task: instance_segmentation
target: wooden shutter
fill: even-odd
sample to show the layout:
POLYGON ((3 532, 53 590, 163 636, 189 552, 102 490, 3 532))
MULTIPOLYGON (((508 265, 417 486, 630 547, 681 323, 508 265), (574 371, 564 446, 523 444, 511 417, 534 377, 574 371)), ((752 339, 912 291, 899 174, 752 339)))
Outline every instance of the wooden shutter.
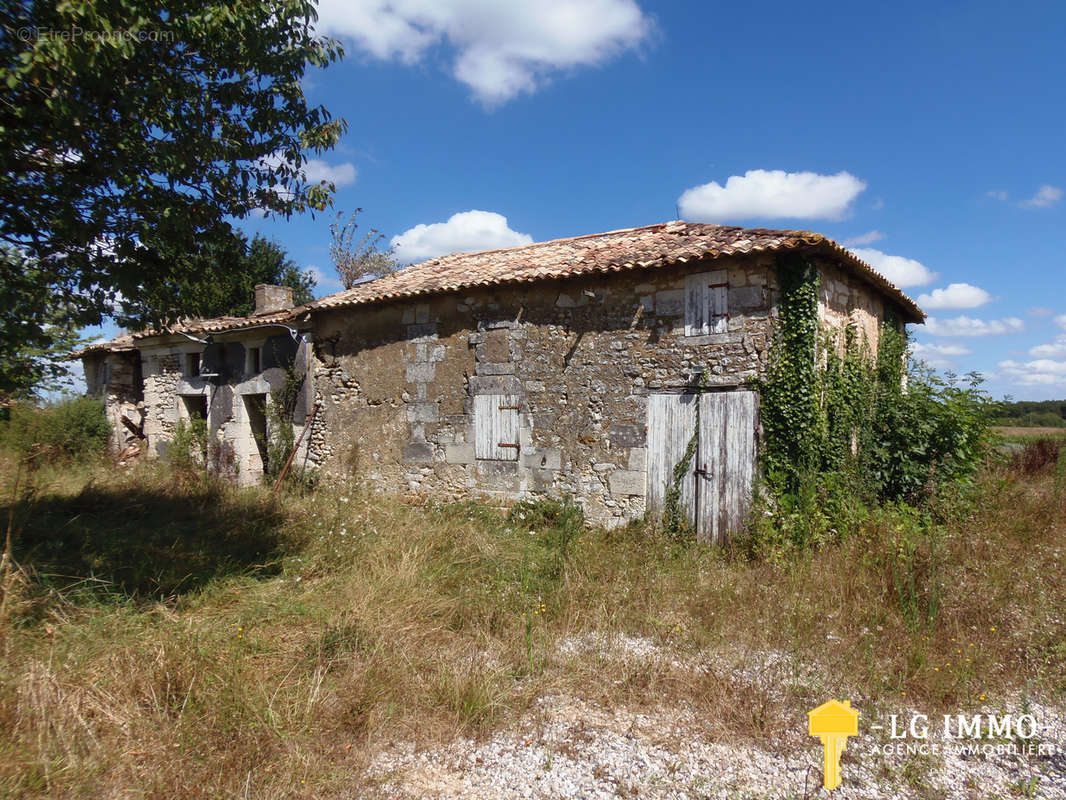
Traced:
POLYGON ((728 284, 722 280, 723 270, 716 273, 700 273, 686 277, 685 296, 685 335, 693 336, 728 332, 729 313, 728 308, 728 284))
POLYGON ((703 335, 709 332, 708 315, 705 287, 707 280, 707 273, 691 275, 686 278, 685 295, 685 333, 689 336, 703 335))
POLYGON ((728 286, 724 284, 709 284, 706 289, 708 329, 710 333, 727 333, 729 326, 728 297, 728 286))
POLYGON ((474 400, 475 458, 480 459, 514 461, 518 459, 519 451, 519 398, 515 395, 475 395, 474 400))

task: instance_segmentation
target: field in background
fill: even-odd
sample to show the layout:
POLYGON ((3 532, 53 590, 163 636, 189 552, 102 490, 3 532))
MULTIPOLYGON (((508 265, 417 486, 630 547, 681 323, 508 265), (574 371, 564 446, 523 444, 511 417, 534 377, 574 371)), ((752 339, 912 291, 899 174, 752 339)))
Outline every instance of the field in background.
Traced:
MULTIPOLYGON (((834 544, 789 558, 750 560, 743 552, 678 542, 637 525, 614 531, 586 529, 576 508, 552 502, 518 506, 508 512, 479 505, 406 505, 345 485, 274 498, 264 489, 235 490, 190 473, 149 465, 118 472, 108 465, 42 469, 31 497, 4 509, 21 529, 15 551, 21 569, 7 598, 0 633, 0 794, 17 796, 274 797, 372 796, 379 789, 365 768, 383 747, 440 745, 460 736, 482 737, 534 711, 539 698, 563 695, 604 709, 688 710, 715 741, 753 742, 783 752, 808 747, 803 713, 831 696, 849 697, 872 716, 908 706, 935 712, 1008 707, 1019 694, 1059 700, 1066 691, 1066 486, 1043 456, 986 470, 973 494, 930 512, 942 526, 889 509, 860 520, 834 544), (611 648, 655 650, 667 657, 637 660, 611 657, 611 648)), ((15 470, 10 460, 2 462, 4 496, 11 499, 15 470)))
POLYGON ((992 428, 998 435, 1012 439, 1032 439, 1044 437, 1057 437, 1066 438, 1066 429, 1058 427, 1032 427, 1010 426, 996 426, 992 428))

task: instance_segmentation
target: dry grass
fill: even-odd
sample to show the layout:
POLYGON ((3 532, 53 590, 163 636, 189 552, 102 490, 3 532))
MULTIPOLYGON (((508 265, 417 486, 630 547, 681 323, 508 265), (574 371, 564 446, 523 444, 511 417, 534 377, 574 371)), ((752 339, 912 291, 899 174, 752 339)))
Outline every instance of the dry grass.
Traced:
POLYGON ((1049 473, 1020 480, 1004 472, 986 475, 979 503, 960 510, 944 533, 918 539, 898 514, 875 514, 842 544, 778 564, 750 563, 732 553, 671 542, 635 526, 619 531, 584 530, 564 506, 538 506, 507 514, 473 504, 414 507, 341 486, 274 502, 265 491, 230 489, 148 468, 118 476, 85 469, 40 476, 45 486, 27 515, 20 561, 26 570, 0 637, 0 795, 61 797, 348 796, 363 783, 366 763, 379 748, 402 740, 424 745, 487 732, 529 710, 537 697, 559 692, 609 707, 686 706, 713 722, 713 736, 777 742, 781 748, 805 740, 800 714, 833 694, 883 708, 905 697, 929 710, 964 707, 1022 688, 1049 695, 1066 691, 1066 567, 1063 563, 1066 501, 1049 473), (41 546, 49 532, 64 543, 61 553, 41 546), (58 576, 59 565, 82 570, 68 579, 58 576))
POLYGON ((1066 437, 1066 428, 1058 427, 1036 427, 1014 426, 995 426, 991 429, 998 435, 1012 439, 1027 439, 1051 436, 1058 437, 1066 437))

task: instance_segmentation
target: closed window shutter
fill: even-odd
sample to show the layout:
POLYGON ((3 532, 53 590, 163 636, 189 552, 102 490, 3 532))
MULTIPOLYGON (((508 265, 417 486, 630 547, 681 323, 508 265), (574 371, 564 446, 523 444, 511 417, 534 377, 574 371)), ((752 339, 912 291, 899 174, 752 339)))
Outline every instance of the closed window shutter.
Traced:
POLYGON ((728 287, 724 285, 712 285, 707 288, 710 333, 723 333, 728 332, 729 321, 728 302, 728 287))
POLYGON ((477 395, 474 399, 475 457, 480 459, 514 461, 518 459, 519 449, 519 398, 514 395, 477 395))
POLYGON ((689 336, 694 336, 728 332, 729 315, 728 308, 728 285, 723 282, 714 283, 724 272, 702 273, 686 277, 685 296, 685 333, 689 336))
POLYGON ((689 337, 709 333, 708 318, 708 312, 705 289, 707 274, 690 275, 686 278, 685 295, 685 332, 689 337))

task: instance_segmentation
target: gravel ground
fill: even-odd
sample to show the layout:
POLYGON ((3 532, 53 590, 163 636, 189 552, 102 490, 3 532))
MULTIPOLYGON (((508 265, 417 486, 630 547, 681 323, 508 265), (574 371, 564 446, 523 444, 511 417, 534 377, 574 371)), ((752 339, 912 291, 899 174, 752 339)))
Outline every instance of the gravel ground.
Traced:
MULTIPOLYGON (((569 696, 546 697, 516 725, 480 742, 463 738, 437 749, 419 751, 403 745, 380 754, 371 765, 370 776, 385 797, 408 798, 723 798, 805 798, 822 796, 821 747, 816 739, 791 738, 806 745, 767 750, 750 743, 717 743, 710 725, 689 708, 666 708, 647 710, 605 709, 569 696)), ((842 785, 832 796, 839 798, 1006 798, 1021 797, 1066 799, 1066 709, 1029 702, 1029 709, 1042 729, 1032 741, 1044 744, 1043 754, 980 753, 971 755, 957 753, 951 745, 932 755, 884 753, 882 748, 891 742, 888 730, 871 730, 870 725, 888 720, 862 720, 859 736, 849 740, 841 765, 842 785)), ((665 657, 655 644, 644 639, 621 637, 604 652, 601 644, 585 640, 563 642, 559 652, 576 656, 595 648, 601 657, 640 659, 665 657)), ((930 719, 931 742, 938 743, 939 719, 930 719)), ((763 654, 762 664, 780 661, 779 654, 763 654)), ((1007 707, 1021 708, 1020 699, 1007 707)))

